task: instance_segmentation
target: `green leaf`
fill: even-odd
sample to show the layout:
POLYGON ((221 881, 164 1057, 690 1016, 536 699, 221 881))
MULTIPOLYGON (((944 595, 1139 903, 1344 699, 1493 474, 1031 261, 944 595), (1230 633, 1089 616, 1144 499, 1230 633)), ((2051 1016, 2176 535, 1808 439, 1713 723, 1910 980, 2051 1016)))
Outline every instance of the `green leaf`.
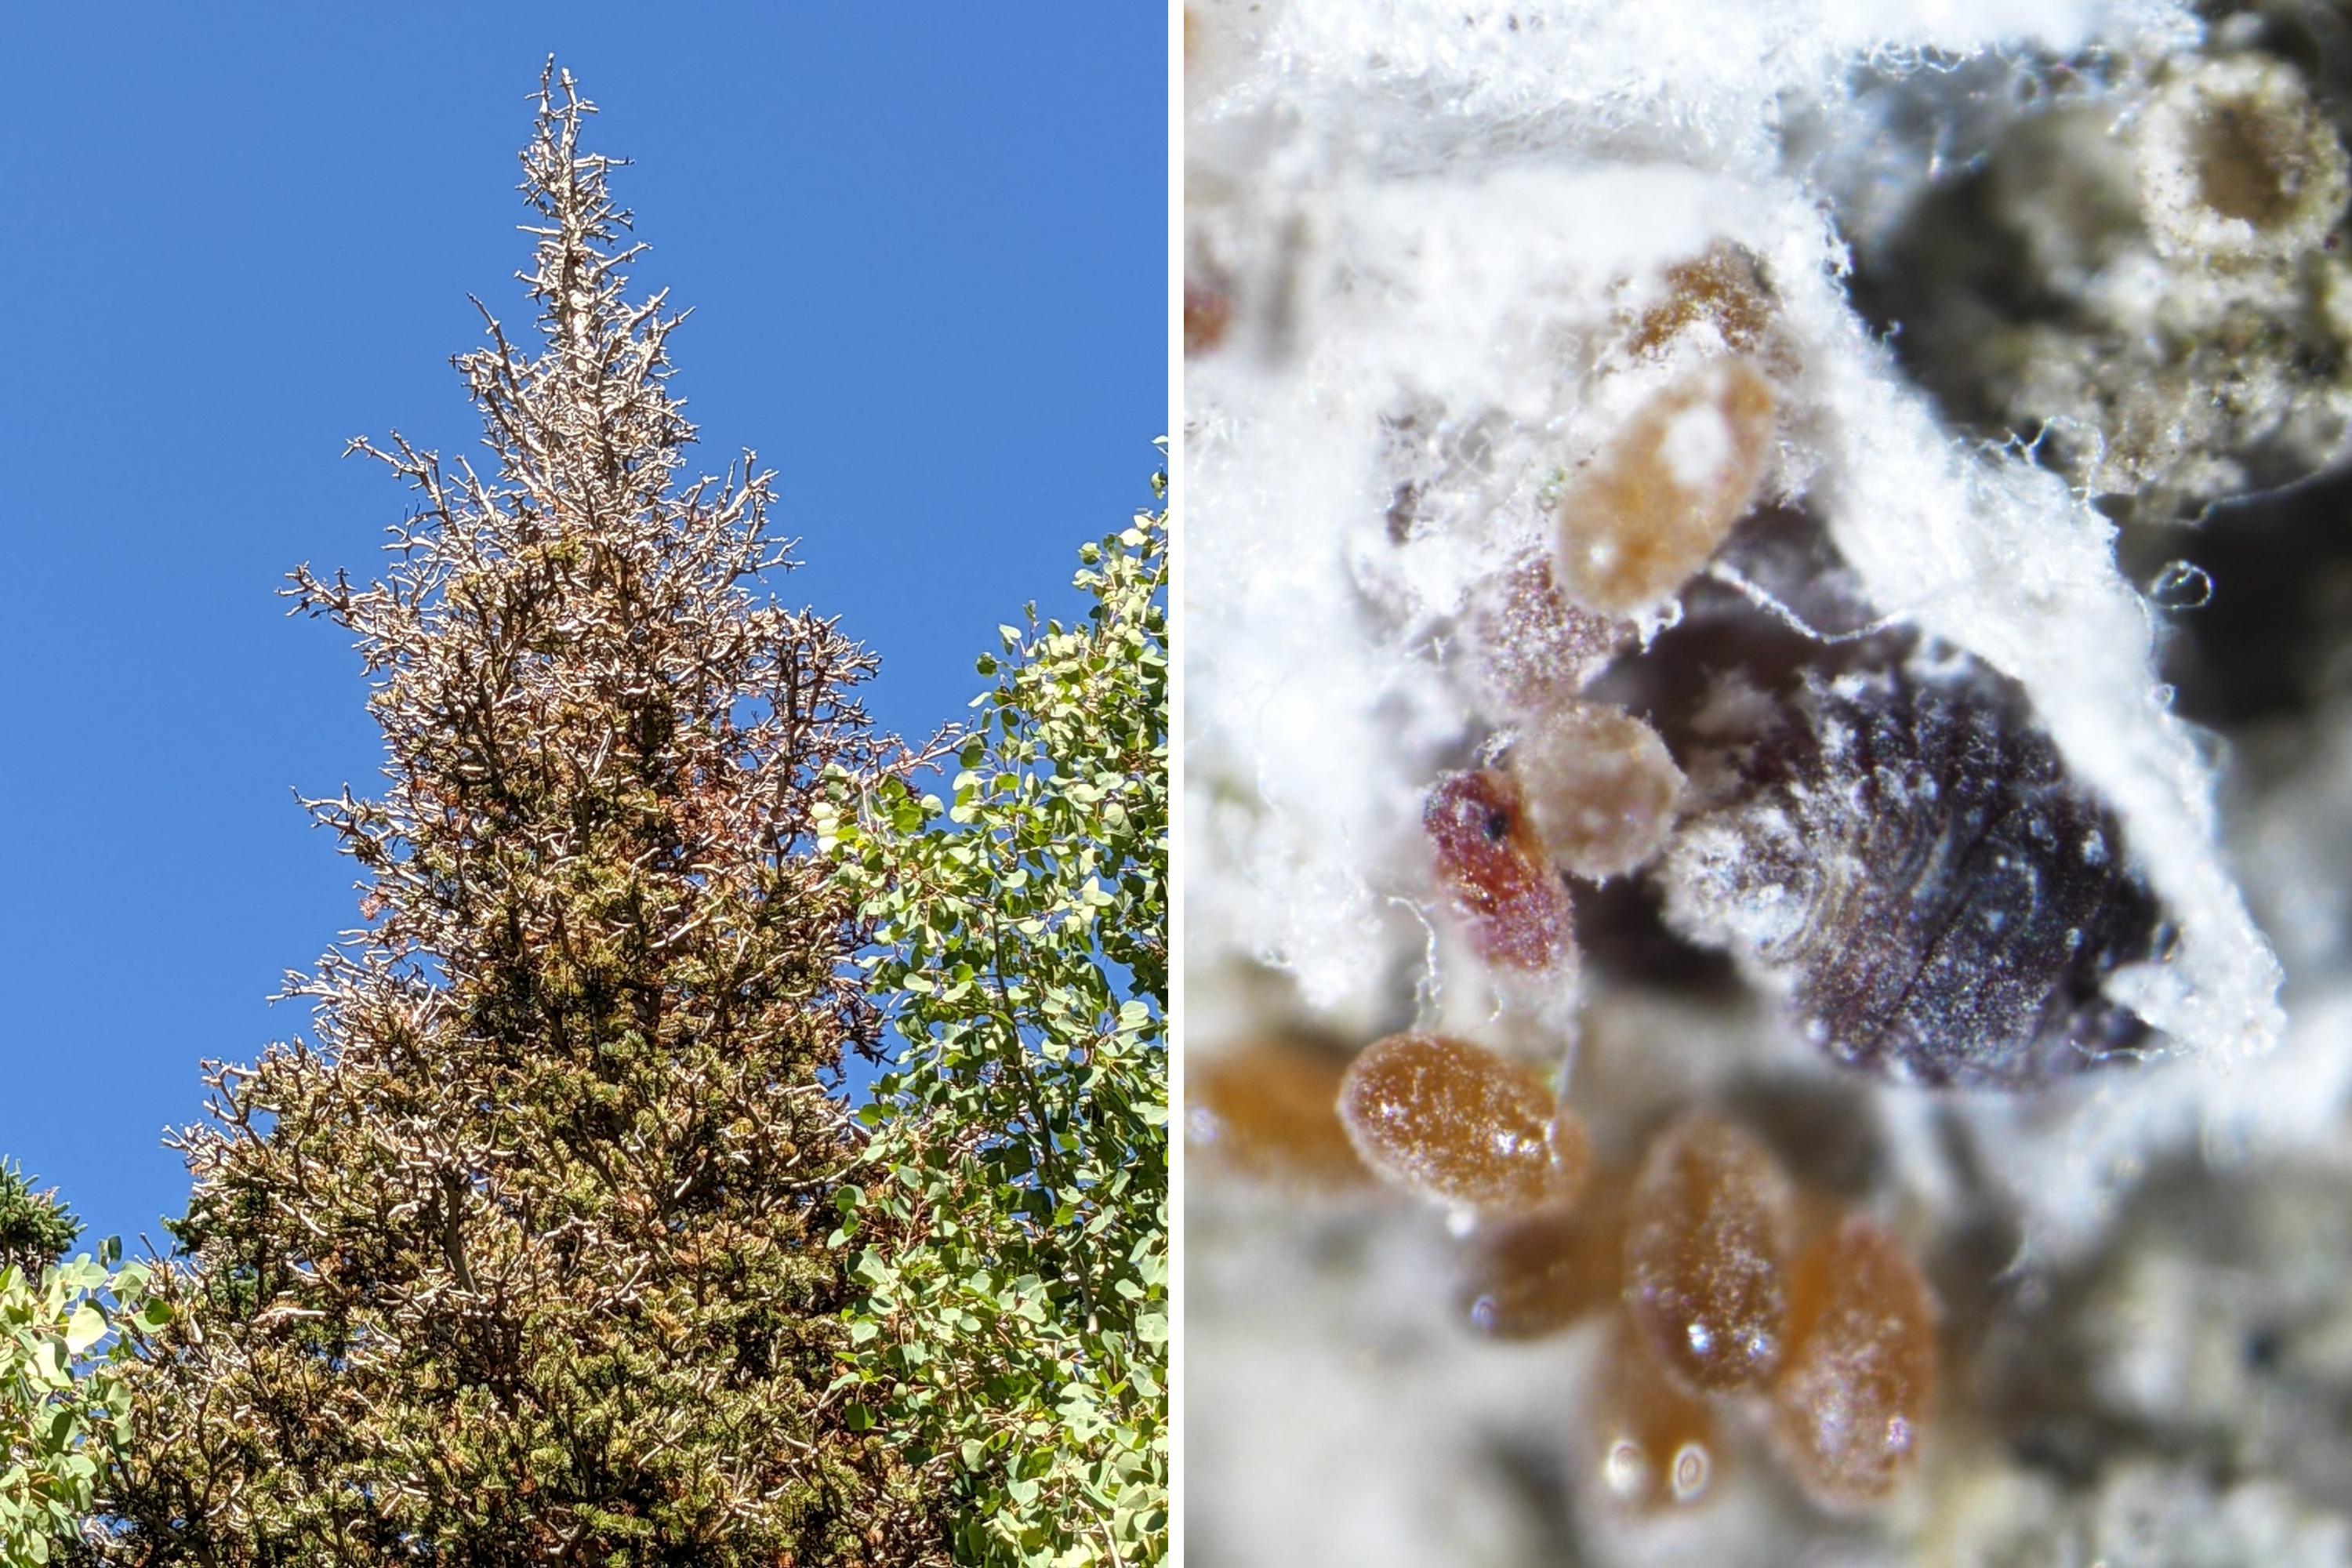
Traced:
POLYGON ((104 1336, 108 1331, 106 1320, 95 1307, 86 1304, 74 1311, 68 1325, 65 1337, 68 1352, 78 1356, 104 1336))

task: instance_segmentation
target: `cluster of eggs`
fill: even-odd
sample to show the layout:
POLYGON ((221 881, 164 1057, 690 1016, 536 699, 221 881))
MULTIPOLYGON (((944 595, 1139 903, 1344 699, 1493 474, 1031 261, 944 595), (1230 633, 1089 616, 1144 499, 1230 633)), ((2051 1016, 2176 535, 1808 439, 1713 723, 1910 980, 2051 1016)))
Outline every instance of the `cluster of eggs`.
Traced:
POLYGON ((1867 1215, 1826 1215, 1750 1131, 1706 1108, 1688 1109, 1655 1134, 1631 1173, 1597 1169, 1582 1120, 1523 1064, 1456 1038, 1414 1032, 1375 1042, 1346 1065, 1296 1045, 1266 1044, 1205 1062, 1192 1083, 1192 1137, 1228 1168, 1267 1178, 1339 1185, 1373 1176, 1470 1217, 1459 1301, 1469 1324, 1500 1339, 1538 1338, 1606 1312, 1614 1320, 1585 1408, 1579 1455, 1604 1498, 1636 1511, 1696 1505, 1706 1498, 1727 1453, 1720 1431, 1727 1406, 1763 1402, 1781 1459, 1811 1497, 1833 1511, 1868 1507, 1890 1496, 1916 1459, 1937 1385, 1937 1301, 1904 1239, 1867 1215), (1804 1215, 1822 1216, 1812 1236, 1802 1236, 1804 1215))

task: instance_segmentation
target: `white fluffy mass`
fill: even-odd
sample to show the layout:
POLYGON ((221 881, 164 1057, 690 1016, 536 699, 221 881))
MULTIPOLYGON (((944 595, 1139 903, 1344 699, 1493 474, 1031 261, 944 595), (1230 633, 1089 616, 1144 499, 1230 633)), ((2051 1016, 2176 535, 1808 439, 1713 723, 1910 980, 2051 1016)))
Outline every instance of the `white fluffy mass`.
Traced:
POLYGON ((2151 612, 2116 566, 2111 524, 2025 450, 1990 449, 1950 432, 1849 305, 1839 215, 1890 213, 1885 148, 1860 163, 1867 190, 1849 204, 1847 142, 1885 142, 1870 95, 1846 95, 1862 68, 1925 70, 1980 50, 2125 40, 2148 47, 2194 36, 2184 6, 2151 4, 1459 5, 1292 3, 1196 6, 1187 223, 1195 252, 1233 278, 1244 307, 1227 349, 1187 366, 1188 720, 1191 729, 1193 962, 1205 968, 1223 949, 1293 971, 1310 1005, 1345 1018, 1363 989, 1420 962, 1418 795, 1475 735, 1444 667, 1465 589, 1541 532, 1545 487, 1592 451, 1646 384, 1602 374, 1590 344, 1669 267, 1727 240, 1762 258, 1796 363, 1779 366, 1780 450, 1773 488, 1820 515, 1882 609, 1973 653, 2024 684, 2074 772, 2117 810, 2143 871, 2180 927, 2170 958, 2114 976, 2112 990, 2187 1056, 2232 1063, 2261 1056, 2282 1036, 2278 968, 2217 848, 2211 762, 2155 676, 2151 612), (1438 469, 1419 498, 1444 523, 1393 540, 1400 479, 1438 469), (1806 156, 1793 160, 1784 131, 1801 121, 1806 156))

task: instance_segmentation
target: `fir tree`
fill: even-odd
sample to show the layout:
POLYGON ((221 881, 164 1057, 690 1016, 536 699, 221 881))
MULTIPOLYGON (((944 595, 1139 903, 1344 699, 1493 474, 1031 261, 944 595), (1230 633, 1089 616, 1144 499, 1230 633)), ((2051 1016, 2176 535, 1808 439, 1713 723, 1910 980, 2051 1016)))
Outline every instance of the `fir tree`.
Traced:
POLYGON ((44 1268, 58 1260, 79 1239, 83 1230, 80 1222, 57 1196, 54 1189, 37 1192, 14 1162, 0 1162, 0 1269, 14 1266, 28 1279, 37 1279, 44 1268))
POLYGON ((391 567, 373 586, 298 571, 289 594, 355 634, 388 756, 383 796, 309 803, 363 870, 365 927, 289 987, 315 1005, 315 1040, 272 1047, 250 1068, 207 1064, 209 1120, 179 1135, 195 1185, 164 1288, 176 1311, 137 1368, 137 1444, 113 1478, 111 1560, 215 1565, 331 1563, 807 1564, 896 1553, 921 1522, 876 1438, 848 1433, 828 1396, 843 1286, 824 1243, 844 1129, 819 1076, 876 1028, 845 958, 864 941, 857 910, 807 852, 820 774, 879 780, 896 767, 853 695, 874 661, 828 620, 754 596, 760 575, 789 563, 769 527, 770 479, 751 467, 688 484, 680 474, 694 432, 670 392, 665 299, 625 300, 629 220, 606 190, 614 162, 579 148, 587 105, 567 74, 544 80, 521 188, 536 216, 529 286, 541 341, 527 353, 485 310, 488 344, 456 361, 485 425, 486 472, 410 446, 353 443, 415 489, 416 514, 393 530, 391 567))

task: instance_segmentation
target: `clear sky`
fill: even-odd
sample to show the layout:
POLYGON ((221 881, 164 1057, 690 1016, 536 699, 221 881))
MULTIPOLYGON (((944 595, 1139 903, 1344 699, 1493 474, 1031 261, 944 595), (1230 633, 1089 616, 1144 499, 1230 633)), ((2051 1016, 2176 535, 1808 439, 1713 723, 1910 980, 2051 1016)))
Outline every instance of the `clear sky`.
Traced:
POLYGON ((387 473, 340 453, 348 437, 394 428, 454 455, 477 435, 448 357, 478 341, 471 291, 513 325, 530 319, 512 274, 527 257, 516 164, 541 61, 553 51, 599 105, 593 146, 636 162, 615 183, 651 247, 635 279, 696 310, 671 347, 712 468, 751 445, 779 472, 780 521, 807 562, 778 592, 836 613, 886 659, 871 704, 887 728, 926 733, 978 689, 971 662, 1026 598, 1067 606, 1075 548, 1142 506, 1166 416, 1166 19, 1157 5, 1070 4, 879 11, 868 6, 538 5, 15 6, 0 59, 0 268, 15 365, 0 388, 0 1151, 63 1189, 91 1231, 166 1242, 155 1218, 181 1211, 187 1182, 158 1134, 200 1110, 199 1059, 246 1060, 308 1019, 265 998, 356 919, 352 871, 290 795, 371 788, 378 754, 356 656, 329 623, 285 620, 274 590, 298 561, 372 575, 382 529, 405 504, 387 473))

